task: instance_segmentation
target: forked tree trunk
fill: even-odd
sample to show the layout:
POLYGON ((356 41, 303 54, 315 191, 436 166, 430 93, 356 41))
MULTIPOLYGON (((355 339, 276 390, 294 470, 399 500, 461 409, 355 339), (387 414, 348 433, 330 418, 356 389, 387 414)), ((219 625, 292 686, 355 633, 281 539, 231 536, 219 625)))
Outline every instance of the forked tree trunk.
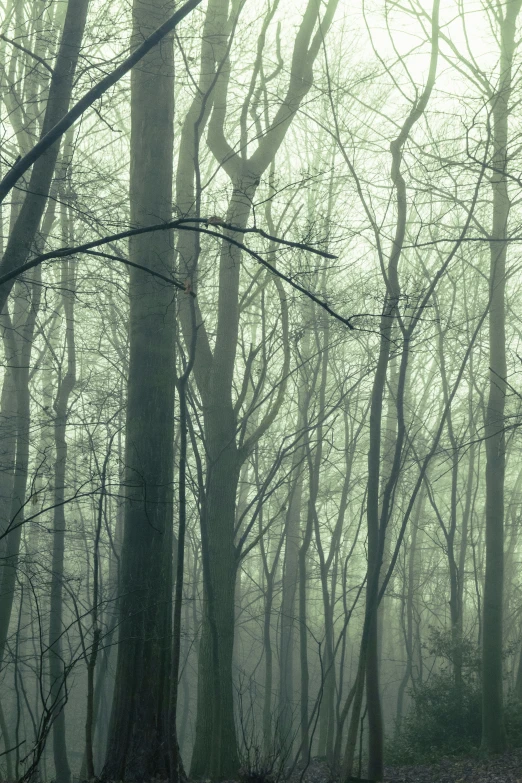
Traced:
MULTIPOLYGON (((207 449, 207 480, 205 506, 202 516, 203 554, 207 546, 204 624, 200 648, 196 737, 191 768, 191 775, 219 777, 236 775, 238 768, 238 753, 234 722, 232 669, 234 630, 234 599, 237 562, 234 540, 235 503, 241 465, 256 441, 268 426, 282 401, 281 393, 262 423, 240 450, 236 443, 237 422, 233 404, 234 371, 239 329, 239 303, 241 250, 225 241, 221 247, 215 347, 212 353, 203 325, 199 326, 194 373, 202 397, 207 449), (214 699, 212 712, 207 708, 210 693, 214 699)), ((260 179, 272 163, 300 104, 312 85, 313 65, 334 14, 338 0, 329 0, 322 14, 321 30, 317 30, 319 7, 312 1, 307 4, 295 41, 288 88, 265 135, 259 138, 257 148, 248 159, 235 152, 225 137, 225 124, 230 66, 226 44, 233 25, 230 20, 227 32, 228 2, 222 0, 209 7, 210 21, 219 25, 209 51, 208 40, 202 46, 202 64, 209 66, 205 88, 191 109, 191 126, 187 122, 178 182, 180 199, 187 204, 187 193, 196 191, 187 211, 198 214, 200 194, 198 146, 211 101, 213 105, 208 134, 209 147, 231 180, 232 193, 225 220, 241 229, 247 225, 260 179), (211 97, 206 93, 214 87, 211 97)), ((190 270, 196 267, 199 246, 180 241, 180 257, 190 270)), ((191 339, 186 310, 179 310, 186 339, 191 339)))

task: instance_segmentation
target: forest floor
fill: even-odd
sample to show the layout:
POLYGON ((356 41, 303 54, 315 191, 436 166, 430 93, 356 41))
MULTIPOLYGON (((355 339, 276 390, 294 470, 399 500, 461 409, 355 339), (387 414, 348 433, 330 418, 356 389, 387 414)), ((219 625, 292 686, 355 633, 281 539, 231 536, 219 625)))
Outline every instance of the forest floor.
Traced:
POLYGON ((522 749, 516 749, 501 755, 487 759, 473 758, 443 758, 436 764, 393 767, 386 770, 386 783, 522 783, 522 749))
MULTIPOLYGON (((459 758, 443 758, 438 763, 388 767, 385 773, 385 783, 522 783, 522 749, 517 749, 489 759, 482 759, 477 757, 459 758)), ((290 783, 331 783, 332 777, 326 764, 313 761, 307 769, 301 779, 302 770, 296 770, 292 776, 290 783)))
POLYGON ((391 767, 387 769, 385 779, 386 783, 522 783, 522 749, 516 749, 501 755, 487 759, 473 758, 445 758, 434 764, 391 767))

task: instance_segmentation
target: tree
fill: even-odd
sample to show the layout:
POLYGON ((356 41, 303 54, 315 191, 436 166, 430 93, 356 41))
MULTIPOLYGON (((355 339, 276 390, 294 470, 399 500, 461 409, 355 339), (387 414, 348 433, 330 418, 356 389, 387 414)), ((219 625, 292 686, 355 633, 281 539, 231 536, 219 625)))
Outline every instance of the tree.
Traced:
MULTIPOLYGON (((118 657, 111 720, 103 776, 107 779, 140 779, 166 775, 169 767, 169 725, 168 720, 171 629, 173 495, 174 456, 175 308, 171 287, 142 270, 131 268, 129 275, 129 359, 125 454, 125 506, 120 578, 118 657)), ((130 191, 131 223, 137 227, 171 218, 173 163, 174 80, 172 35, 167 35, 131 73, 131 158, 130 191)), ((173 269, 173 248, 171 238, 165 231, 132 238, 129 242, 129 260, 164 274, 173 269)), ((171 11, 171 5, 160 0, 134 1, 132 43, 136 48, 146 34, 158 27, 171 11)))
POLYGON ((507 179, 510 102, 516 23, 522 4, 516 0, 507 2, 504 10, 499 9, 500 54, 498 88, 490 97, 492 117, 492 174, 493 212, 490 239, 491 260, 490 265, 489 368, 489 393, 486 408, 485 426, 486 450, 486 563, 484 590, 483 654, 483 748, 489 752, 501 752, 506 747, 502 711, 503 695, 502 655, 503 638, 502 629, 504 574, 504 525, 505 431, 504 417, 507 368, 506 364, 505 299, 508 222, 510 207, 507 179))
MULTIPOLYGON (((237 416, 233 399, 233 387, 239 326, 239 304, 241 253, 237 247, 225 240, 220 252, 216 334, 213 352, 199 313, 194 373, 204 410, 207 465, 205 497, 202 519, 202 539, 205 579, 205 618, 201 643, 198 688, 198 716, 191 774, 221 776, 235 774, 239 765, 233 713, 232 661, 234 634, 234 592, 237 558, 234 541, 235 503, 241 465, 257 441, 270 425, 282 398, 281 389, 272 409, 239 449, 236 442, 237 416), (212 711, 207 710, 209 701, 214 705, 212 711)), ((227 96, 230 82, 229 42, 236 20, 236 9, 229 15, 226 1, 209 5, 201 55, 202 82, 183 127, 177 185, 177 205, 182 214, 200 215, 200 174, 199 145, 204 126, 210 113, 208 136, 209 147, 230 181, 232 191, 224 222, 241 229, 246 227, 261 178, 274 159, 296 112, 312 85, 313 64, 333 17, 336 1, 327 4, 322 21, 316 4, 308 3, 295 39, 290 77, 285 96, 257 142, 257 148, 247 157, 246 117, 255 96, 256 82, 261 78, 266 30, 277 6, 270 8, 262 27, 249 91, 243 105, 241 150, 238 154, 226 137, 227 96)), ((181 235, 178 250, 182 266, 197 291, 199 244, 187 235, 181 235)), ((190 340, 192 328, 182 301, 180 309, 180 320, 186 340, 190 340)))

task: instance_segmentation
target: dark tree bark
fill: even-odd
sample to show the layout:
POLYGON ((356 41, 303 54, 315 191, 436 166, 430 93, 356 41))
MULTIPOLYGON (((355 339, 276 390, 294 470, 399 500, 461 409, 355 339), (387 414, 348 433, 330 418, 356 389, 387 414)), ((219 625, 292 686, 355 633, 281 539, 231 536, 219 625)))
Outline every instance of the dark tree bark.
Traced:
POLYGON ((7 518, 3 520, 4 531, 10 529, 4 540, 3 562, 0 571, 0 665, 3 661, 8 634, 15 589, 22 529, 24 519, 29 460, 30 420, 30 398, 29 379, 32 345, 37 316, 40 304, 41 290, 38 273, 34 285, 29 286, 28 299, 25 299, 22 291, 18 292, 13 319, 7 326, 11 331, 11 343, 10 360, 13 364, 11 371, 6 375, 13 384, 13 389, 8 393, 14 395, 13 403, 16 412, 11 423, 13 434, 9 433, 9 441, 13 436, 13 442, 8 445, 10 453, 13 446, 16 454, 11 482, 11 496, 4 499, 8 510, 7 518), (15 331, 19 330, 18 336, 15 331))
MULTIPOLYGON (((287 756, 292 752, 294 731, 295 677, 295 645, 297 616, 296 601, 299 573, 299 557, 304 470, 303 466, 304 456, 304 444, 300 441, 293 455, 291 484, 289 492, 288 507, 285 522, 285 551, 283 568, 280 631, 280 670, 279 693, 278 742, 283 756, 287 756)), ((304 426, 304 416, 307 398, 304 387, 304 381, 300 381, 298 392, 298 433, 304 426)))
POLYGON ((74 273, 71 262, 65 260, 62 264, 61 283, 66 325, 66 365, 65 372, 60 372, 57 394, 54 404, 55 416, 54 426, 55 456, 53 487, 53 502, 54 506, 51 590, 50 597, 49 656, 50 691, 53 714, 53 755, 57 783, 69 783, 71 775, 67 754, 65 730, 66 672, 63 655, 63 593, 66 525, 65 510, 65 492, 68 445, 66 439, 69 399, 76 382, 76 359, 74 313, 74 295, 75 290, 74 273))
MULTIPOLYGON (((130 358, 129 362, 125 457, 125 491, 124 532, 120 568, 119 640, 114 696, 103 777, 110 780, 140 780, 167 776, 169 751, 168 722, 168 686, 170 667, 172 576, 173 471, 175 360, 175 306, 172 287, 134 267, 129 274, 130 315, 129 320, 130 358)), ((173 36, 167 36, 131 73, 131 161, 130 184, 131 223, 137 227, 171 218, 173 162, 173 36)), ((166 275, 173 273, 173 252, 169 232, 159 232, 146 236, 134 236, 129 243, 129 259, 166 275)), ((172 3, 161 0, 134 0, 132 46, 137 47, 146 35, 172 13, 172 3)))
POLYGON ((483 602, 482 669, 483 711, 482 744, 484 750, 496 753, 503 751, 506 743, 503 719, 503 680, 502 663, 503 625, 504 534, 505 428, 504 415, 507 371, 506 362, 505 303, 507 241, 508 223, 510 203, 505 173, 508 165, 509 103, 512 85, 512 67, 515 44, 516 23, 522 4, 519 0, 509 0, 502 11, 503 17, 500 23, 500 69, 498 89, 491 99, 493 122, 492 134, 493 154, 493 172, 491 182, 493 193, 493 222, 491 232, 489 344, 489 395, 486 408, 485 427, 486 461, 486 565, 483 602))

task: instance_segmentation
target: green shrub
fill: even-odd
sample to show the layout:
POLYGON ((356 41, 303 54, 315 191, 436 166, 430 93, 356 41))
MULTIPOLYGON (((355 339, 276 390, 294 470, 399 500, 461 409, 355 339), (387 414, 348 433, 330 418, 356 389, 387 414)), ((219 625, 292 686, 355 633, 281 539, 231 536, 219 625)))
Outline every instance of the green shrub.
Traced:
POLYGON ((460 755, 470 752, 480 744, 481 732, 481 695, 479 686, 472 680, 464 681, 461 689, 457 691, 451 674, 445 671, 434 675, 412 694, 412 703, 410 711, 404 719, 400 731, 388 747, 390 761, 397 763, 410 763, 438 758, 442 755, 460 755))
POLYGON ((506 702, 504 713, 504 719, 508 742, 511 747, 517 748, 522 747, 522 702, 511 693, 506 702))
MULTIPOLYGON (((446 755, 469 755, 479 748, 481 741, 482 706, 481 689, 480 653, 468 640, 462 640, 459 652, 462 663, 462 686, 456 689, 453 673, 456 651, 449 632, 431 628, 430 641, 426 647, 430 653, 443 661, 441 670, 411 692, 411 707, 394 739, 388 743, 388 763, 411 763, 436 760, 446 755)), ((506 699, 504 717, 508 744, 513 747, 522 747, 522 703, 512 695, 506 699)))

